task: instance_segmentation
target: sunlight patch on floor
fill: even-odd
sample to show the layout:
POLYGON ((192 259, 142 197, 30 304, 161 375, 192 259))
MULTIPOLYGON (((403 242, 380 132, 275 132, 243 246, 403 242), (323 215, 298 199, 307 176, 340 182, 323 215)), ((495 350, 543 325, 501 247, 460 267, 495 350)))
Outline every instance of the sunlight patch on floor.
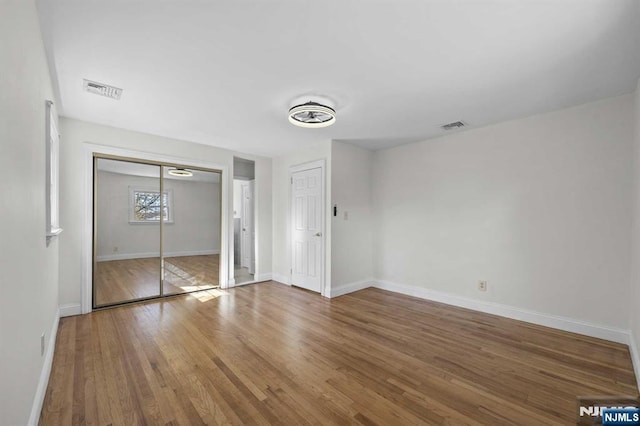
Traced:
POLYGON ((180 288, 186 291, 195 291, 209 288, 218 284, 217 283, 207 282, 204 278, 205 273, 198 273, 197 275, 193 275, 187 271, 169 262, 165 262, 165 272, 168 274, 172 274, 177 277, 179 281, 187 282, 191 285, 186 285, 182 286, 175 282, 169 278, 165 278, 166 281, 172 285, 180 288))
MULTIPOLYGON (((193 297, 202 302, 206 302, 215 299, 219 297, 228 295, 228 292, 220 289, 208 289, 210 290, 205 290, 193 292, 194 293, 189 293, 189 296, 193 297)), ((188 290, 189 286, 180 287, 186 291, 194 291, 192 290, 188 290)))

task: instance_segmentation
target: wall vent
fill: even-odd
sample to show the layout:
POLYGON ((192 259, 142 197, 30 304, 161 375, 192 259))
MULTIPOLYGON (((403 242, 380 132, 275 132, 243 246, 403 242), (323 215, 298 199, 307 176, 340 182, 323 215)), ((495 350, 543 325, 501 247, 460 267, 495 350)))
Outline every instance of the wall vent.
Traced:
POLYGON ((117 100, 121 99, 122 89, 97 82, 85 79, 83 86, 85 91, 102 96, 117 100))
POLYGON ((452 130, 453 130, 465 127, 465 123, 461 121, 458 121, 454 122, 442 125, 441 128, 447 131, 452 130))

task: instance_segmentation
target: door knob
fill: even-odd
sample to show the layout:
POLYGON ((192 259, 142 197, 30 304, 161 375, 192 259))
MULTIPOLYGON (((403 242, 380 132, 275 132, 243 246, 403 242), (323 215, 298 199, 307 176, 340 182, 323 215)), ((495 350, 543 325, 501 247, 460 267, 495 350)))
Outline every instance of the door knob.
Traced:
POLYGON ((318 237, 322 236, 321 232, 318 232, 314 235, 318 237))

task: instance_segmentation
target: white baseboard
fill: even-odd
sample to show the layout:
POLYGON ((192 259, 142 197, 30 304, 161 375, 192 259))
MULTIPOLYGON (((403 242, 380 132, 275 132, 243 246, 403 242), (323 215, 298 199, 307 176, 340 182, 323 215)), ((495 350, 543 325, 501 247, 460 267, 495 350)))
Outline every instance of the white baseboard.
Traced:
POLYGON ((255 275, 253 280, 239 283, 235 283, 235 278, 233 281, 233 285, 231 286, 230 284, 230 287, 238 287, 248 285, 269 281, 273 278, 271 273, 265 273, 263 274, 255 275))
MULTIPOLYGON (((97 261, 100 262, 105 261, 124 260, 159 257, 159 252, 146 252, 142 253, 123 253, 103 255, 97 256, 97 261)), ((187 251, 171 252, 165 252, 163 257, 178 257, 187 256, 210 255, 218 254, 221 252, 217 249, 212 250, 187 251)))
POLYGON ((59 306, 59 313, 60 317, 64 317, 78 315, 82 314, 81 305, 79 304, 64 304, 59 306))
POLYGON ((269 273, 264 273, 255 275, 255 280, 256 282, 260 282, 269 281, 273 279, 273 275, 270 271, 269 273))
POLYGON ((56 313, 49 336, 43 364, 30 415, 28 423, 29 426, 34 426, 38 425, 39 420, 47 388, 52 367, 55 345, 60 315, 59 309, 56 313))
POLYGON ((431 290, 425 288, 394 283, 386 281, 376 281, 374 287, 420 298, 465 308, 549 327, 629 345, 629 332, 626 330, 587 322, 570 318, 552 315, 506 305, 472 299, 448 293, 431 290))
POLYGON ((332 287, 329 293, 328 297, 332 298, 337 297, 367 288, 375 286, 376 282, 372 279, 349 283, 336 288, 332 287))
POLYGON ((640 392, 640 347, 638 346, 639 342, 635 340, 634 333, 630 330, 629 337, 629 346, 631 358, 634 369, 638 389, 640 392))
POLYGON ((288 276, 275 273, 272 273, 272 280, 286 285, 291 285, 290 279, 288 276))
POLYGON ((258 283, 255 281, 248 281, 246 282, 237 283, 233 286, 236 287, 240 287, 248 285, 254 284, 258 283))

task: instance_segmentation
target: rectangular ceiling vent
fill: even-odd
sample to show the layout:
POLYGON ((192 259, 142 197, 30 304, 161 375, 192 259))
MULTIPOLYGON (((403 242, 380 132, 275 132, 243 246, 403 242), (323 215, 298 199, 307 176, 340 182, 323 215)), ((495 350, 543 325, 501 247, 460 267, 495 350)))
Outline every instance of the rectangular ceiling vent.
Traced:
POLYGON ((462 128, 465 126, 465 123, 461 121, 457 121, 455 122, 449 123, 441 126, 441 128, 447 131, 462 128))
POLYGON ((84 79, 84 90, 88 92, 113 99, 117 100, 121 99, 122 89, 93 81, 84 79))

